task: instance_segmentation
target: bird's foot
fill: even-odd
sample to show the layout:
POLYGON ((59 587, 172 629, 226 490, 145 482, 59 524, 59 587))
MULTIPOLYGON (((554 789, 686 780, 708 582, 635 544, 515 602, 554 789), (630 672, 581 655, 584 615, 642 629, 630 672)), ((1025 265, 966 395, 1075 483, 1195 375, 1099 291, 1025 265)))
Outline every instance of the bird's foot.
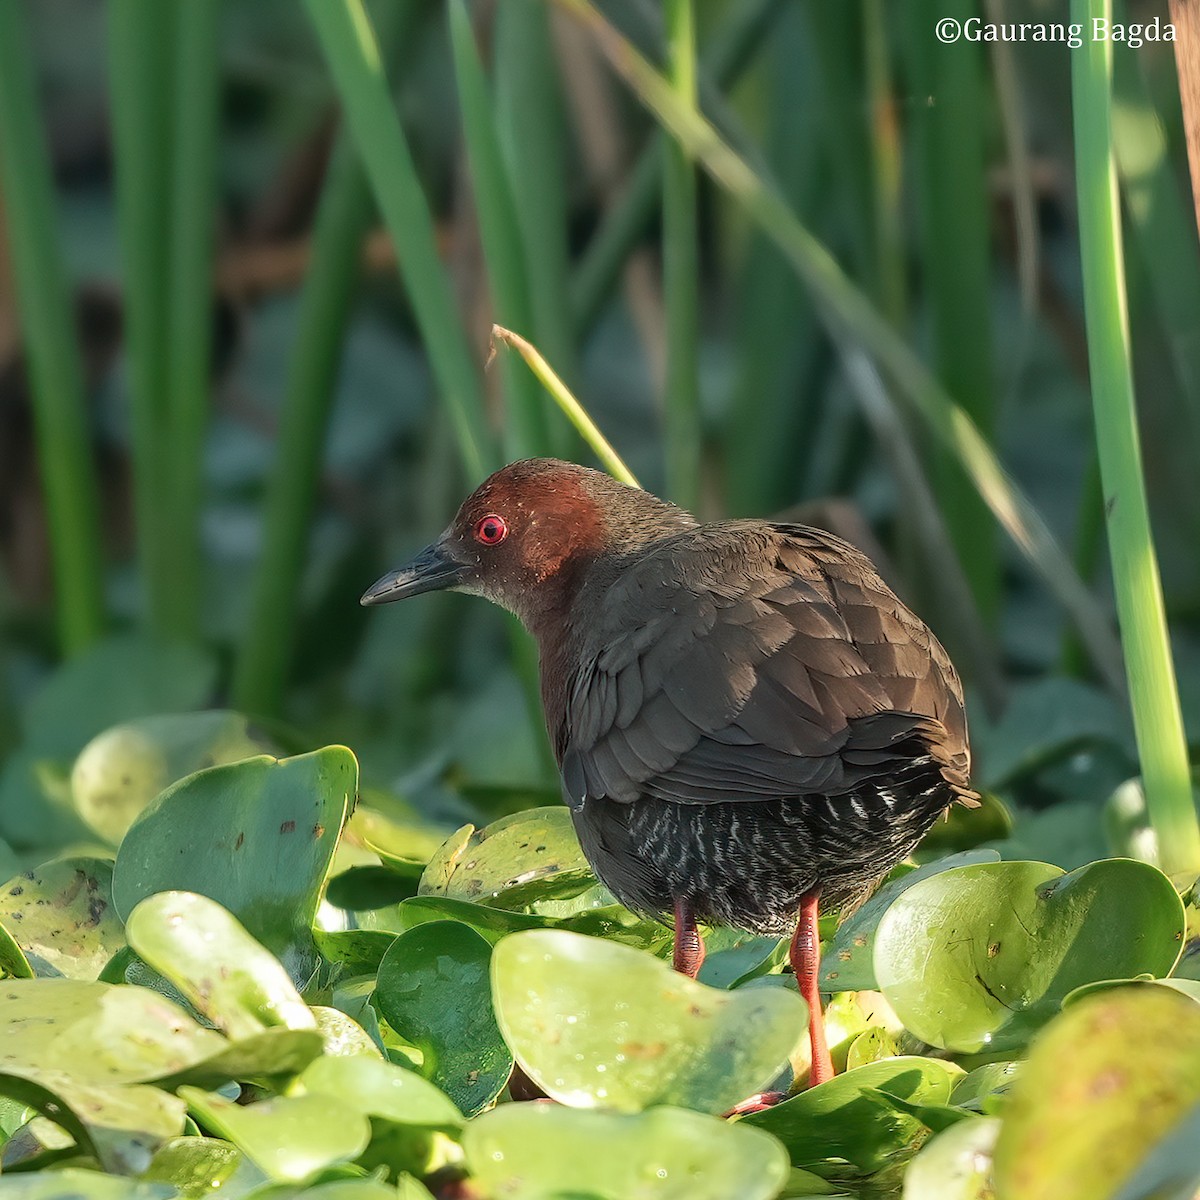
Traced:
POLYGON ((736 1105, 725 1114, 726 1117, 740 1117, 763 1111, 773 1107, 787 1099, 787 1094, 780 1091, 767 1091, 758 1093, 744 1100, 736 1105))

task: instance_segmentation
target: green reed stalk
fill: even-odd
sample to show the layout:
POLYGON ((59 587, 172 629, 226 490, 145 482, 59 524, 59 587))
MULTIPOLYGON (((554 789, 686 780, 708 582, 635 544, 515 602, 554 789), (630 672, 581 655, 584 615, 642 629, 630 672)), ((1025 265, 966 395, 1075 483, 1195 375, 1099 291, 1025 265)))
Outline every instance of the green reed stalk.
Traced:
POLYGON ((173 518, 169 548, 173 566, 173 585, 169 591, 171 629, 191 637, 198 636, 202 606, 202 555, 200 534, 205 437, 211 412, 211 386, 214 220, 221 78, 218 54, 219 0, 190 0, 178 7, 175 34, 175 117, 170 148, 172 155, 168 288, 167 438, 173 518))
MULTIPOLYGON (((935 371, 948 392, 956 398, 986 439, 994 432, 989 263, 990 227, 986 193, 983 142, 987 127, 980 46, 974 45, 943 46, 931 33, 938 19, 952 16, 965 21, 976 10, 976 0, 919 0, 909 23, 912 81, 921 102, 912 106, 912 139, 919 163, 917 177, 925 285, 932 321, 935 371)), ((935 455, 933 481, 948 528, 984 619, 990 626, 997 620, 1000 597, 1000 568, 995 530, 985 504, 953 455, 943 451, 935 455)))
POLYGON ((535 339, 568 380, 578 375, 576 340, 570 305, 569 280, 567 129, 565 119, 565 104, 549 22, 550 12, 543 0, 511 0, 496 7, 494 34, 494 86, 497 129, 521 233, 523 254, 533 313, 535 339))
MULTIPOLYGON (((1171 655, 1141 462, 1126 303, 1120 209, 1112 139, 1112 54, 1110 42, 1088 39, 1072 56, 1072 74, 1078 207, 1086 321, 1097 441, 1118 613, 1148 811, 1157 836, 1161 863, 1167 873, 1195 875, 1200 868, 1200 829, 1192 796, 1187 747, 1171 655)), ((1095 18, 1112 21, 1112 0, 1071 0, 1072 19, 1090 25, 1095 18)))
POLYGON ((472 481, 479 481, 495 463, 497 456, 486 419, 482 386, 472 351, 455 305, 447 273, 438 257, 432 218, 419 181, 406 138, 390 96, 374 32, 361 0, 304 0, 344 106, 346 122, 360 154, 378 204, 395 245, 402 274, 438 387, 450 415, 466 473, 472 481))
MULTIPOLYGON (((701 441, 699 387, 699 275, 696 171, 688 154, 677 141, 668 141, 663 178, 663 276, 666 323, 665 437, 667 487, 671 500, 693 511, 699 502, 701 441)), ((697 101, 697 84, 693 0, 667 0, 665 15, 668 47, 668 73, 680 102, 694 109, 697 101)))
POLYGON ((176 6, 153 0, 111 0, 109 7, 109 71, 117 217, 122 266, 123 302, 123 335, 128 366, 135 521, 139 570, 143 588, 148 628, 162 637, 187 633, 179 626, 176 596, 171 464, 167 444, 168 401, 169 221, 173 53, 176 6))
POLYGON ((493 327, 493 337, 516 350, 525 361, 533 375, 545 388, 608 472, 619 481, 634 487, 641 487, 636 478, 590 417, 586 410, 546 360, 529 341, 512 331, 497 325, 493 327))
POLYGON ((351 146, 343 138, 333 158, 314 224, 312 258, 301 296, 294 351, 288 369, 274 465, 267 490, 261 552, 256 570, 249 617, 234 669, 232 689, 234 704, 243 712, 274 716, 280 712, 294 637, 312 514, 315 506, 326 431, 343 350, 343 340, 360 272, 361 245, 374 212, 369 185, 351 146))
MULTIPOLYGON (((499 322, 532 329, 533 307, 524 262, 522 235, 496 131, 492 100, 479 57, 466 7, 462 0, 451 0, 449 8, 450 37, 474 198, 493 306, 499 322)), ((549 447, 545 409, 533 379, 506 360, 502 367, 507 405, 503 433, 506 457, 514 459, 547 454, 549 447)))
MULTIPOLYGON (((662 196, 662 175, 667 137, 657 129, 635 164, 619 200, 607 210, 576 267, 571 286, 573 323, 578 332, 591 328, 632 249, 647 232, 662 196)), ((784 11, 793 0, 741 0, 730 8, 725 23, 718 28, 700 54, 700 74, 722 89, 734 83, 752 59, 778 9, 784 11)))
MULTIPOLYGON (((232 689, 234 702, 241 711, 274 716, 281 712, 300 609, 300 598, 313 512, 316 506, 325 441, 348 326, 359 280, 362 245, 375 213, 369 182, 346 134, 342 132, 331 158, 313 226, 311 261, 300 298, 295 345, 286 380, 274 463, 267 487, 261 549, 251 595, 250 613, 234 666, 232 689)), ((381 8, 379 39, 386 60, 411 37, 424 13, 419 6, 406 4, 381 8)))
POLYGON ((557 0, 591 28, 604 54, 642 102, 688 149, 710 175, 776 243, 819 302, 819 311, 836 343, 853 342, 868 350, 934 435, 955 453, 993 513, 1079 625, 1097 667, 1112 687, 1121 687, 1119 648, 1115 646, 1105 616, 1032 504, 1006 475, 995 454, 968 417, 869 300, 844 274, 835 260, 798 219, 772 185, 764 181, 698 113, 680 104, 670 85, 586 0, 557 0))
POLYGON ((31 385, 39 466, 48 519, 56 595, 56 620, 60 646, 65 654, 77 653, 101 635, 104 625, 98 503, 91 448, 83 368, 78 345, 72 293, 57 236, 55 196, 50 159, 37 108, 37 92, 30 47, 22 17, 20 0, 0 0, 0 183, 3 187, 7 232, 31 385))

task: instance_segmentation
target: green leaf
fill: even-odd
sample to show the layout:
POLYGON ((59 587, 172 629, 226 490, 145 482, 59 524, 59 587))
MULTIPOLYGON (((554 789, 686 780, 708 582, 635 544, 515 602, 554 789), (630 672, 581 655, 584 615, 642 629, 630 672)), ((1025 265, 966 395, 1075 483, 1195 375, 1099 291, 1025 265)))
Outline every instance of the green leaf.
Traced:
MULTIPOLYGON (((1193 1001, 1160 988, 1118 988, 1080 1001, 1062 1014, 1037 1038, 1011 1092, 994 1155, 997 1192, 1029 1200, 1111 1200, 1146 1158, 1200 1103, 1200 1010, 1193 1001)), ((1193 1140, 1187 1157, 1193 1174, 1200 1168, 1193 1140)))
POLYGON ((889 881, 839 925, 834 937, 821 956, 821 990, 827 992, 874 990, 878 988, 873 963, 876 931, 883 916, 895 900, 909 888, 923 880, 960 866, 998 861, 1000 856, 994 850, 969 850, 927 864, 889 881))
POLYGON ((297 1082, 305 1091, 330 1096, 366 1115, 394 1123, 452 1130, 460 1128, 463 1123, 462 1114, 448 1096, 419 1074, 380 1059, 360 1055, 340 1058, 324 1057, 317 1059, 302 1073, 297 1082))
POLYGON ((318 963, 311 931, 319 901, 319 895, 347 809, 357 790, 357 764, 349 749, 332 745, 312 753, 281 760, 260 757, 199 772, 169 788, 135 821, 118 850, 113 888, 117 908, 126 918, 141 899, 168 890, 194 891, 210 897, 230 911, 254 937, 281 959, 294 981, 304 983, 318 963))
POLYGON ((1168 974, 1179 955, 1185 930, 1182 904, 1170 881, 1153 866, 1117 858, 1094 863, 1067 874, 1047 864, 1031 862, 986 863, 945 872, 913 885, 892 904, 878 926, 873 963, 879 987, 906 1028, 927 1043, 961 1051, 1000 1051, 1024 1045, 1032 1033, 1057 1013, 1062 999, 1076 987, 1105 978, 1168 974))
POLYGON ((68 1132, 84 1152, 94 1155, 105 1169, 116 1174, 137 1174, 146 1169, 154 1152, 163 1142, 184 1132, 185 1106, 178 1099, 154 1087, 142 1085, 100 1086, 81 1082, 64 1072, 9 1068, 0 1070, 0 1094, 11 1096, 30 1105, 68 1132))
POLYGON ((754 1129, 683 1109, 663 1107, 635 1115, 582 1111, 539 1103, 503 1105, 468 1124, 463 1143, 472 1178, 488 1195, 521 1200, 540 1200, 547 1197, 604 1197, 637 1200, 766 1200, 777 1195, 788 1177, 787 1158, 777 1141, 754 1129))
POLYGON ((367 911, 394 905, 416 894, 419 873, 422 868, 417 865, 415 875, 406 875, 389 866, 364 864, 351 867, 331 877, 324 898, 332 905, 350 911, 367 911))
POLYGON ((989 1114, 996 1113, 1001 1107, 1022 1066, 1019 1061, 987 1063, 970 1071, 957 1082, 951 1095, 951 1103, 956 1106, 989 1114))
POLYGON ((126 943, 122 924, 112 904, 112 863, 105 859, 79 857, 55 860, 13 878, 0 892, 0 920, 9 930, 36 974, 45 976, 62 975, 78 979, 96 979, 112 955, 126 943))
POLYGON ((178 1194, 173 1187, 160 1183, 141 1182, 88 1170, 67 1168, 61 1170, 9 1175, 4 1176, 1 1193, 8 1200, 168 1200, 178 1194))
POLYGON ((516 910, 536 900, 576 895, 596 882, 580 847, 568 811, 563 805, 529 810, 504 817, 480 830, 468 825, 453 835, 431 859, 421 879, 419 894, 441 896, 516 910))
POLYGON ((160 892, 140 902, 128 916, 127 933, 131 947, 150 965, 172 983, 198 1011, 234 1039, 249 1037, 279 1026, 297 1030, 314 1030, 317 1022, 278 960, 256 942, 229 912, 205 896, 189 892, 160 892))
POLYGON ((241 1195, 266 1178, 232 1143, 217 1139, 191 1136, 173 1139, 163 1144, 155 1153, 148 1168, 141 1176, 143 1181, 169 1184, 185 1196, 198 1198, 210 1195, 218 1189, 226 1189, 225 1195, 241 1195))
POLYGON ((905 1057, 873 1063, 845 1073, 769 1109, 742 1118, 742 1122, 774 1134, 787 1148, 793 1166, 816 1168, 849 1164, 852 1173, 871 1174, 899 1156, 917 1149, 928 1132, 921 1121, 887 1101, 889 1096, 921 1105, 946 1105, 961 1069, 942 1061, 905 1057))
POLYGON ((107 639, 64 664, 48 678, 24 709, 21 722, 27 748, 44 757, 73 758, 88 741, 112 725, 140 717, 200 708, 208 701, 216 684, 216 664, 212 656, 194 645, 165 644, 135 635, 125 635, 107 639))
POLYGON ((0 924, 0 978, 30 979, 35 977, 35 972, 18 943, 4 927, 0 924))
POLYGON ((1071 991, 1062 1001, 1064 1009, 1086 997, 1116 988, 1133 987, 1163 988, 1189 997, 1200 1002, 1200 981, 1184 978, 1153 979, 1144 978, 1104 980, 1084 985, 1071 991))
POLYGON ((327 1096, 314 1094, 276 1098, 245 1106, 190 1086, 178 1091, 202 1125, 232 1142, 272 1179, 287 1182, 303 1182, 321 1169, 356 1158, 368 1145, 370 1134, 369 1122, 360 1112, 327 1096))
POLYGON ((418 1074, 387 1062, 360 1056, 353 1058, 320 1058, 300 1077, 298 1084, 309 1092, 331 1096, 371 1119, 372 1139, 370 1147, 359 1159, 359 1164, 368 1170, 383 1166, 391 1176, 404 1169, 424 1176, 444 1164, 448 1147, 454 1145, 446 1135, 456 1135, 463 1123, 462 1114, 445 1094, 418 1074))
POLYGON ((199 770, 276 750, 270 740, 250 728, 248 718, 230 711, 211 711, 188 714, 151 716, 109 728, 88 743, 76 759, 71 776, 71 795, 77 811, 90 828, 116 846, 134 820, 163 788, 199 770))
POLYGON ((317 928, 312 931, 317 948, 323 957, 329 961, 340 965, 346 975, 374 974, 388 949, 395 940, 397 933, 382 930, 360 929, 330 931, 317 928))
POLYGON ((451 919, 469 925, 492 944, 512 932, 537 929, 564 930, 622 943, 660 955, 669 952, 672 944, 672 931, 659 922, 641 917, 620 905, 589 909, 563 919, 536 913, 520 913, 438 896, 419 896, 403 901, 399 907, 400 923, 408 928, 433 921, 451 919))
POLYGON ((499 1029, 493 1007, 489 971, 492 948, 481 936, 465 925, 450 920, 422 925, 399 936, 380 962, 374 1003, 393 1030, 423 1051, 425 1073, 465 1114, 472 1115, 490 1103, 504 1087, 512 1070, 512 1057, 499 1029))
POLYGON ((313 1006, 312 1010, 317 1022, 317 1027, 324 1044, 323 1054, 333 1057, 365 1055, 382 1058, 382 1052, 372 1037, 360 1023, 338 1009, 324 1006, 313 1006))
POLYGON ((197 1024, 189 1015, 156 992, 140 987, 63 979, 8 981, 0 985, 0 1067, 69 1073, 81 1083, 107 1084, 154 1080, 226 1049, 222 1036, 197 1024))
POLYGON ((418 879, 422 869, 439 850, 453 831, 445 827, 423 820, 416 816, 406 819, 390 816, 371 806, 377 797, 379 804, 396 802, 364 787, 363 802, 355 811, 347 825, 347 835, 360 842, 396 871, 407 874, 415 867, 418 879))
POLYGON ((872 1026, 855 1036, 847 1052, 846 1069, 850 1070, 876 1062, 900 1056, 895 1039, 887 1030, 877 1026, 872 1026))
POLYGON ((920 1150, 906 1170, 903 1189, 903 1200, 992 1200, 994 1193, 991 1181, 991 1156, 1001 1124, 995 1117, 959 1122, 938 1134, 920 1150))
POLYGON ((972 729, 980 762, 979 779, 988 789, 999 789, 1009 782, 1091 743, 1102 742, 1116 743, 1133 755, 1132 731, 1126 714, 1108 692, 1069 678, 1055 677, 1028 683, 1013 690, 1001 720, 993 726, 979 713, 972 729))
POLYGON ((719 1114, 772 1082, 807 1029, 807 1009, 797 995, 780 989, 717 990, 692 981, 646 953, 600 940, 560 931, 530 931, 512 935, 496 945, 493 962, 493 989, 501 1028, 521 1067, 550 1097, 573 1107, 607 1107, 630 1113, 663 1103, 719 1114))

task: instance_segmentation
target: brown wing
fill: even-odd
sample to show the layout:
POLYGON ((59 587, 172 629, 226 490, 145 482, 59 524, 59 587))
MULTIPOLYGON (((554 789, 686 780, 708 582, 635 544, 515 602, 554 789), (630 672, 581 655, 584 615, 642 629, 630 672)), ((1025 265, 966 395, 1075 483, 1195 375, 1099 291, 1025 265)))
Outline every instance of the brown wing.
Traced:
POLYGON ((630 802, 646 795, 684 804, 842 794, 928 754, 941 766, 949 784, 968 798, 969 755, 960 683, 948 658, 928 629, 897 599, 861 553, 832 535, 802 526, 733 522, 686 531, 666 541, 610 584, 571 691, 559 748, 568 800, 578 807, 588 797, 630 802))

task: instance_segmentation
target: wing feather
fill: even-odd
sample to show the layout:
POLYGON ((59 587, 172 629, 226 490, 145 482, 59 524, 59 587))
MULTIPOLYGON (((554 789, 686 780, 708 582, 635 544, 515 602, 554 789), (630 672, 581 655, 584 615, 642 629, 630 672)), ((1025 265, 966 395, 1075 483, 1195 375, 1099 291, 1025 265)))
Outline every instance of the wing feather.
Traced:
POLYGON ((572 802, 601 796, 626 804, 645 795, 685 804, 843 793, 926 754, 942 766, 947 779, 966 791, 969 759, 960 685, 944 651, 927 629, 890 591, 862 555, 830 535, 804 527, 732 522, 685 531, 666 539, 609 583, 597 624, 583 647, 583 663, 568 699, 562 740, 564 788, 572 802))

